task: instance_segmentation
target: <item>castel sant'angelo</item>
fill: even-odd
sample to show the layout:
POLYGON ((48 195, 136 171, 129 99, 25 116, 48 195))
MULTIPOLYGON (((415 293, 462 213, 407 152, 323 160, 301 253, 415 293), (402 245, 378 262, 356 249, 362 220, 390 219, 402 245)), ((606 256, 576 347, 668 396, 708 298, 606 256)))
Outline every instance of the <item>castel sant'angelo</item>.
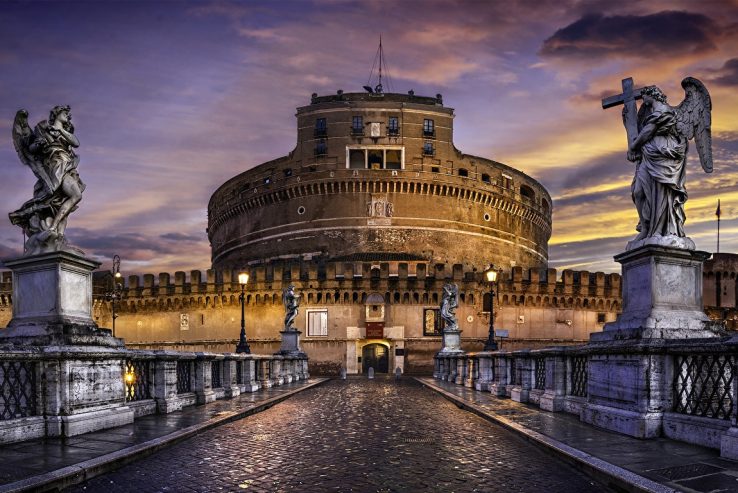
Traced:
MULTIPOLYGON (((560 277, 547 267, 552 208, 551 196, 541 184, 517 169, 487 158, 464 154, 453 145, 454 110, 444 105, 442 97, 378 92, 338 93, 326 96, 313 95, 308 105, 297 108, 297 146, 287 155, 253 167, 231 178, 214 192, 208 205, 208 235, 212 249, 212 266, 203 277, 202 272, 128 276, 122 299, 117 304, 116 334, 131 347, 223 351, 233 351, 240 331, 239 271, 251 274, 246 288, 246 333, 253 353, 273 353, 279 349, 283 318, 282 289, 292 284, 303 298, 296 324, 302 331, 301 347, 309 356, 312 373, 363 372, 371 366, 377 371, 431 372, 433 355, 440 347, 439 303, 443 284, 451 281, 459 286, 458 316, 464 350, 481 350, 489 329, 490 289, 482 274, 492 264, 500 270, 494 303, 495 323, 501 348, 537 347, 554 343, 583 341, 615 317, 620 307, 620 277, 616 274, 564 271, 560 277)), ((110 303, 99 297, 94 307, 98 325, 112 326, 110 303)), ((7 297, 3 313, 9 317, 7 297)))

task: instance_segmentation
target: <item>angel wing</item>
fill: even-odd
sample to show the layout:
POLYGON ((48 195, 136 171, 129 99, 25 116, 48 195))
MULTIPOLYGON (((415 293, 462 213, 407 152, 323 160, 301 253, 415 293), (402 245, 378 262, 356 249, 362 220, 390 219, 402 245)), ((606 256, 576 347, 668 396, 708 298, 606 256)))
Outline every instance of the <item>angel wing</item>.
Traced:
POLYGON ((697 148, 701 164, 705 172, 709 173, 713 171, 711 128, 711 112, 712 106, 710 96, 705 86, 698 80, 691 77, 684 78, 681 84, 685 91, 685 99, 675 108, 677 116, 677 130, 688 139, 694 138, 697 148))
POLYGON ((14 146, 21 162, 30 168, 33 172, 35 176, 45 184, 48 190, 53 190, 53 186, 43 162, 39 160, 38 156, 31 151, 31 145, 36 136, 28 124, 28 114, 26 110, 21 109, 16 114, 12 129, 12 135, 14 146))

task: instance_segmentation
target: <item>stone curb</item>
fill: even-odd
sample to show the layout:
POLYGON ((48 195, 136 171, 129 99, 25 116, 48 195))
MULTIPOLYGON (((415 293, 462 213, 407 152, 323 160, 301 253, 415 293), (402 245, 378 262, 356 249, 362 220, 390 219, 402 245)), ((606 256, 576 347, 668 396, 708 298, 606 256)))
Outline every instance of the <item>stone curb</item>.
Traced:
POLYGON ((503 416, 487 410, 439 387, 434 385, 422 378, 414 377, 420 384, 438 393, 461 408, 469 411, 487 420, 498 424, 520 435, 527 440, 557 456, 598 480, 619 490, 636 493, 677 493, 677 490, 661 484, 575 448, 541 433, 525 427, 503 416))
POLYGON ((237 411, 230 411, 221 413, 205 421, 176 431, 158 438, 134 445, 70 466, 3 485, 0 485, 0 493, 59 490, 85 481, 123 466, 209 429, 238 420, 265 410, 282 401, 298 393, 326 382, 330 378, 316 378, 311 382, 301 387, 258 403, 254 406, 237 411))

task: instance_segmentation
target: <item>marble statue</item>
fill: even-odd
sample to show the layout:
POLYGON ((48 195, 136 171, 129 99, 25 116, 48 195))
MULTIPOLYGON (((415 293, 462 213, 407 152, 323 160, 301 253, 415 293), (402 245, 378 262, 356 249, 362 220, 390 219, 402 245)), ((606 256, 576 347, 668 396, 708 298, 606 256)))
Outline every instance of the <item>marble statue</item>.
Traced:
POLYGON ((290 285, 283 290, 282 300, 286 311, 284 323, 284 331, 292 331, 296 330, 294 326, 294 321, 298 315, 298 311, 300 295, 296 294, 294 285, 290 285))
POLYGON ((685 220, 684 205, 687 199, 685 184, 688 141, 694 138, 702 167, 707 174, 713 171, 711 140, 711 99, 705 86, 697 79, 687 77, 682 82, 686 98, 676 107, 670 106, 664 93, 657 86, 649 86, 628 94, 630 98, 626 97, 625 83, 623 96, 615 103, 624 102, 623 117, 629 144, 627 159, 637 165, 631 188, 633 201, 638 212, 639 222, 636 228, 639 233, 628 245, 631 249, 650 239, 655 239, 657 243, 669 244, 694 250, 694 245, 686 236, 683 228, 685 220), (635 101, 639 96, 644 101, 635 116, 635 101))
POLYGON ((79 158, 74 149, 80 145, 75 135, 70 106, 56 106, 51 110, 48 120, 41 121, 32 130, 28 124, 28 113, 24 110, 19 110, 16 115, 12 130, 13 141, 20 160, 31 169, 37 179, 32 198, 23 204, 21 208, 9 214, 11 223, 20 226, 27 237, 24 254, 25 256, 62 250, 77 250, 67 245, 64 234, 69 214, 77 209, 85 187, 78 174, 77 169, 79 158))
POLYGON ((444 331, 449 331, 458 330, 458 324, 456 316, 456 309, 458 306, 458 286, 455 284, 448 283, 443 286, 443 289, 440 310, 440 315, 444 322, 444 331))

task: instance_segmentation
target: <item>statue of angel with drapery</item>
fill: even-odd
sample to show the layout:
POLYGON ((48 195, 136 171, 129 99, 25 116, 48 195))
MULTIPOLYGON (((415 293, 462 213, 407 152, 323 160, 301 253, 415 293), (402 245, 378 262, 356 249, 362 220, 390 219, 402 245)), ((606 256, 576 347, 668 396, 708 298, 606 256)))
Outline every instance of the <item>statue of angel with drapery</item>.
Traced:
POLYGON ((48 120, 41 121, 32 130, 28 124, 28 113, 24 110, 19 110, 16 115, 12 130, 13 141, 20 160, 31 169, 37 179, 32 197, 17 210, 9 214, 10 223, 21 226, 27 239, 24 250, 24 255, 32 255, 66 249, 77 250, 67 245, 64 234, 69 213, 77 209, 85 187, 77 172, 79 158, 74 149, 80 145, 75 135, 70 106, 56 106, 51 110, 48 120))
POLYGON ((440 307, 440 315, 444 323, 444 330, 451 331, 458 330, 458 324, 456 316, 456 310, 458 306, 458 285, 451 283, 446 283, 442 289, 442 295, 440 307))
MULTIPOLYGON (((709 174, 713 169, 711 138, 711 99, 705 86, 695 78, 687 77, 682 82, 686 98, 676 107, 670 106, 664 93, 657 86, 648 86, 639 90, 643 101, 637 115, 637 135, 629 136, 628 160, 637 164, 632 186, 632 198, 638 212, 639 220, 635 242, 652 237, 685 237, 684 228, 685 217, 684 205, 687 200, 687 192, 685 186, 688 140, 695 139, 701 166, 709 174)), ((628 104, 623 109, 624 122, 628 131, 628 104)))
POLYGON ((282 299, 285 310, 284 331, 295 331, 294 322, 298 314, 298 310, 300 301, 300 295, 296 294, 294 285, 289 285, 287 288, 283 289, 282 299))

